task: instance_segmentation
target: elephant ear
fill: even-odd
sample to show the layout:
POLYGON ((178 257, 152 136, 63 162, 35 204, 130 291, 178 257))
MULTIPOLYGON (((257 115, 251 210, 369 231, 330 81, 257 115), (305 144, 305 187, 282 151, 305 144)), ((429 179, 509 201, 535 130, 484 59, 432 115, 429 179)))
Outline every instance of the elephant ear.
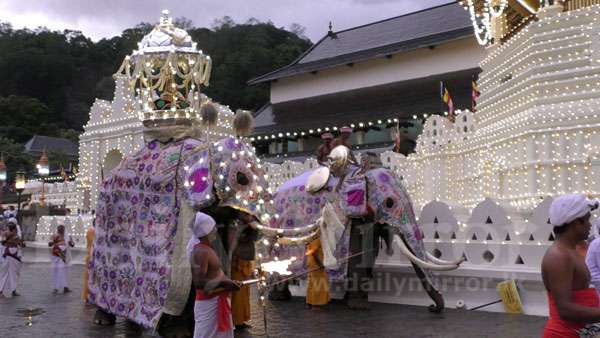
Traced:
POLYGON ((362 175, 354 177, 345 179, 340 190, 341 190, 341 204, 347 215, 351 217, 359 217, 367 215, 367 184, 366 177, 362 175))
POLYGON ((189 205, 196 210, 210 206, 215 200, 211 170, 210 152, 207 145, 203 145, 192 143, 186 143, 182 152, 182 162, 179 169, 180 173, 179 177, 183 179, 182 184, 184 188, 186 198, 189 205))

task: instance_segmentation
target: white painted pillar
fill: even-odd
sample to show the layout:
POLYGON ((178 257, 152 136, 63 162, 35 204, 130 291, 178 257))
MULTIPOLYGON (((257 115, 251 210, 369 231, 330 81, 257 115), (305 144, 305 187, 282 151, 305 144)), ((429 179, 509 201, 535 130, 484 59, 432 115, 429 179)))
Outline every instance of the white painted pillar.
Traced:
POLYGON ((304 138, 298 138, 297 140, 298 150, 299 152, 303 152, 304 150, 304 138))
POLYGON ((277 152, 277 142, 274 141, 269 143, 269 154, 276 154, 277 152))
POLYGON ((357 140, 357 144, 359 145, 363 145, 365 141, 365 132, 364 130, 360 130, 356 132, 357 140))

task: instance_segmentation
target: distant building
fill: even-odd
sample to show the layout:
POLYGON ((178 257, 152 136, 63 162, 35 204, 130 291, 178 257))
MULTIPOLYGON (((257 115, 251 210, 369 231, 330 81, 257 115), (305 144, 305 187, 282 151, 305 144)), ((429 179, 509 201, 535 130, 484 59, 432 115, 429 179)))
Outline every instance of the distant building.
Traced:
POLYGON ((79 154, 78 144, 70 140, 63 138, 50 137, 48 136, 34 135, 25 145, 25 153, 26 153, 34 157, 40 157, 44 149, 48 152, 57 152, 66 155, 71 160, 77 161, 79 154))
MULTIPOLYGON (((79 156, 79 149, 78 144, 68 139, 38 135, 34 135, 30 140, 25 143, 25 152, 37 160, 41 157, 43 151, 46 150, 51 158, 52 153, 59 153, 65 156, 68 161, 63 168, 65 174, 72 176, 74 168, 77 164, 79 156)), ((45 180, 48 181, 62 180, 61 171, 61 167, 50 166, 50 176, 45 180)))
POLYGON ((471 81, 480 72, 479 63, 485 55, 484 47, 479 46, 473 35, 473 27, 468 14, 457 2, 443 5, 337 32, 331 31, 290 65, 251 80, 248 84, 270 83, 271 101, 256 113, 253 139, 259 153, 277 162, 276 158, 300 158, 313 154, 320 142, 319 134, 329 131, 336 132, 342 125, 353 125, 353 144, 362 149, 388 149, 393 145, 392 134, 399 123, 403 141, 410 144, 401 148, 412 150, 416 139, 422 130, 422 122, 427 114, 443 114, 447 109, 440 101, 440 80, 447 86, 457 109, 471 109, 471 81))

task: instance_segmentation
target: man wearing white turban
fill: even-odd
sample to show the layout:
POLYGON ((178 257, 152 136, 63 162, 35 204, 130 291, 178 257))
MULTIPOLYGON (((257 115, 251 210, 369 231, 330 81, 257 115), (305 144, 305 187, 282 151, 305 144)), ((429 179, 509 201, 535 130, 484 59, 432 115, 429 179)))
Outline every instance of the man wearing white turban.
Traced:
POLYGON ((196 299, 194 309, 195 326, 194 333, 195 338, 233 337, 233 329, 229 293, 240 289, 239 283, 227 278, 221 268, 219 257, 210 244, 216 237, 215 219, 206 214, 198 212, 192 224, 192 232, 197 241, 190 241, 188 247, 190 254, 193 284, 196 290, 196 299))
POLYGON ((542 261, 542 278, 548 293, 549 312, 550 316, 544 330, 543 338, 564 337, 579 337, 578 331, 585 327, 586 323, 600 322, 600 299, 595 289, 590 287, 590 275, 584 259, 576 250, 577 244, 588 238, 591 226, 590 222, 591 212, 599 206, 597 201, 587 199, 584 195, 565 195, 556 198, 551 204, 549 212, 550 223, 554 226, 554 231, 556 239, 552 246, 548 249, 542 261))

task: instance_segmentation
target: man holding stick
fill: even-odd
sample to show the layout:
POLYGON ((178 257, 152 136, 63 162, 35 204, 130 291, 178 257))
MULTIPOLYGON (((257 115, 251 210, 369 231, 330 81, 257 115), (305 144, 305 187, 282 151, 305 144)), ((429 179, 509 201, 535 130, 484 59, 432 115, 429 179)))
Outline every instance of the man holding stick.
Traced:
POLYGON ((227 278, 221 268, 219 257, 210 244, 216 239, 215 221, 207 214, 197 212, 192 227, 194 237, 200 241, 191 248, 191 264, 193 284, 196 290, 196 299, 194 309, 194 317, 195 321, 194 338, 233 337, 233 329, 230 300, 229 298, 230 292, 240 290, 240 283, 227 278))

